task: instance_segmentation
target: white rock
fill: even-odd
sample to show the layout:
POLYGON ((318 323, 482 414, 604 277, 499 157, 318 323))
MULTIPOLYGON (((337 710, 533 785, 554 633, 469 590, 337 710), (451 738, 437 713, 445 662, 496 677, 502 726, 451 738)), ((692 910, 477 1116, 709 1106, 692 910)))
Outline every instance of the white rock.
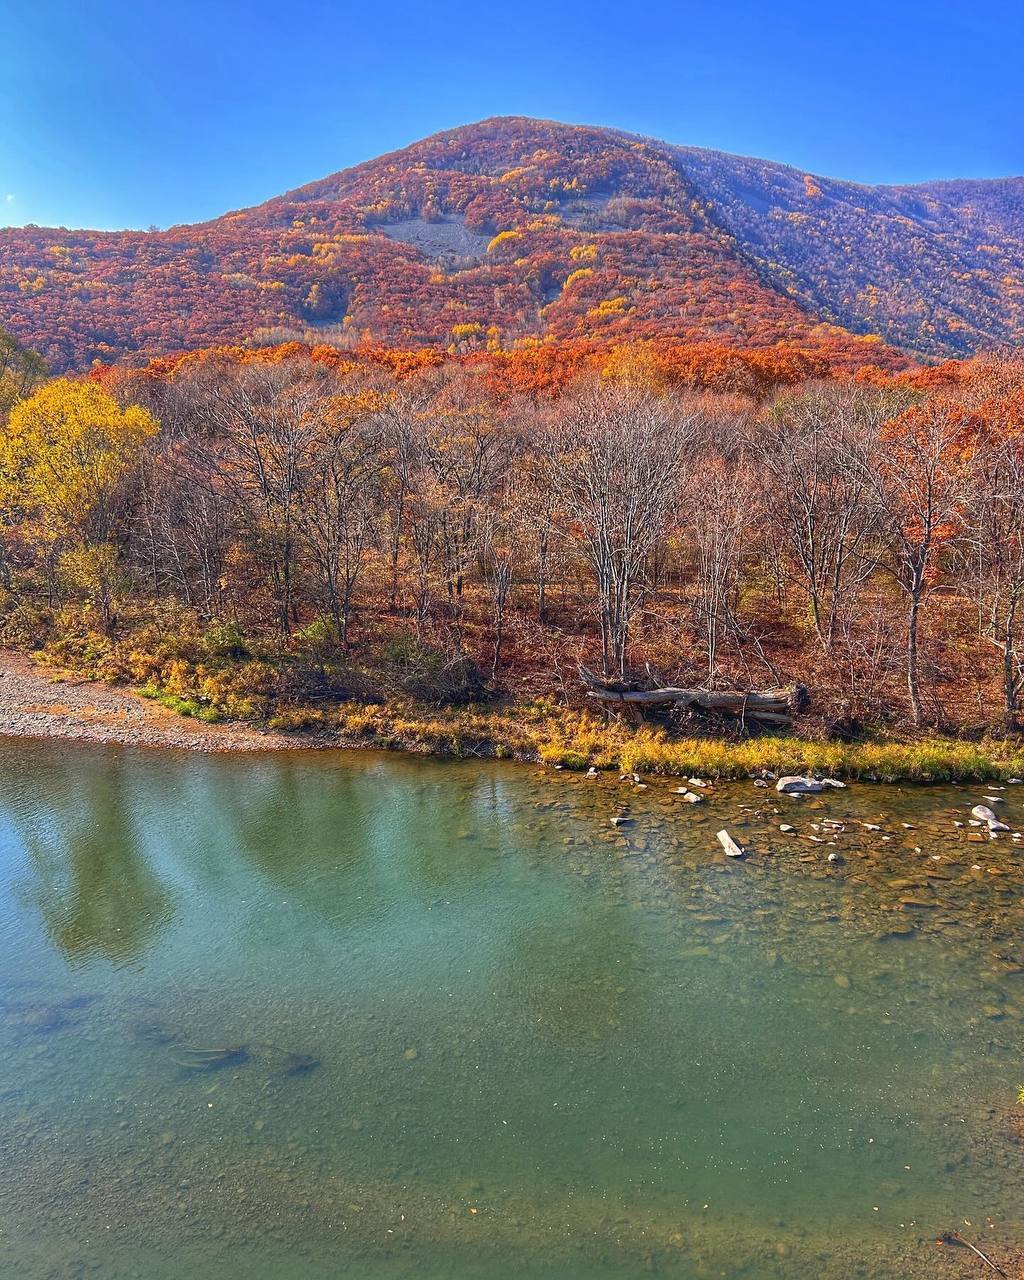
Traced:
POLYGON ((1009 831, 1010 829, 1007 825, 999 820, 991 809, 984 805, 979 804, 973 807, 971 812, 978 821, 979 825, 983 823, 987 824, 990 834, 1009 831))
POLYGON ((683 797, 684 801, 691 804, 698 804, 704 802, 704 797, 691 791, 683 791, 683 797))
POLYGON ((731 836, 728 831, 723 829, 717 833, 717 838, 722 845, 727 857, 738 859, 746 857, 746 850, 741 847, 731 836))
POLYGON ((798 775, 791 775, 780 778, 776 785, 777 792, 784 794, 811 794, 818 793, 826 789, 826 783, 809 777, 798 775))
POLYGON ((786 823, 781 823, 779 829, 780 831, 787 834, 794 833, 796 828, 791 825, 786 823))

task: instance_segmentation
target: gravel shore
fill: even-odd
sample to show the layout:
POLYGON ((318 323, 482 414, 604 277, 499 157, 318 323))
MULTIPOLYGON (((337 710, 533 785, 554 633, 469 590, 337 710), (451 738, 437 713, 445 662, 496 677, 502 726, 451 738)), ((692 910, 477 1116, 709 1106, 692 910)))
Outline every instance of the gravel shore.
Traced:
POLYGON ((312 737, 268 732, 233 724, 213 725, 181 716, 130 691, 71 676, 62 677, 36 665, 23 654, 0 650, 0 736, 62 739, 141 746, 168 747, 208 752, 306 748, 324 745, 312 737))

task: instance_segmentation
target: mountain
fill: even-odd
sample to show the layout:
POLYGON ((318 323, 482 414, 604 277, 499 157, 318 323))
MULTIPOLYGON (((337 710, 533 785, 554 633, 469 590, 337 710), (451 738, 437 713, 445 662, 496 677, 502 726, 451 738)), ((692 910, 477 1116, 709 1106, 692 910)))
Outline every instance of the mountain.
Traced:
POLYGON ((878 340, 935 357, 1024 341, 1024 180, 946 182, 904 187, 869 187, 807 175, 778 164, 661 143, 612 130, 502 117, 446 132, 247 209, 205 223, 145 233, 29 228, 0 230, 0 322, 59 369, 250 339, 474 347, 507 346, 526 338, 608 340, 660 336, 761 346, 782 342, 838 347, 867 363, 878 340))

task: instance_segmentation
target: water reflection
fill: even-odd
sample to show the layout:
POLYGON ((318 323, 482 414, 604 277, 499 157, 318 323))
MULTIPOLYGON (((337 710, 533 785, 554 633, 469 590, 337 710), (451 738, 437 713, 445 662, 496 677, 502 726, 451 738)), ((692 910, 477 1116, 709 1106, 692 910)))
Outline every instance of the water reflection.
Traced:
MULTIPOLYGON (((612 829, 617 786, 508 767, 362 756, 201 757, 0 744, 0 954, 0 983, 39 973, 40 991, 15 994, 0 1011, 1 1215, 20 1229, 0 1242, 0 1273, 36 1278, 75 1273, 84 1221, 124 1223, 117 1242, 98 1244, 87 1269, 107 1277, 162 1274, 148 1251, 157 1238, 177 1257, 188 1240, 212 1243, 188 1270, 199 1279, 250 1273, 296 1280, 339 1273, 474 1280, 523 1271, 629 1280, 653 1267, 677 1280, 712 1274, 846 1279, 868 1257, 873 1274, 914 1275, 891 1251, 911 1222, 939 1229, 958 1216, 1019 1217, 1020 1174, 1000 1142, 1020 1067, 1023 982, 1014 932, 1018 852, 985 846, 1005 874, 979 880, 951 842, 942 846, 946 879, 930 880, 923 815, 951 809, 949 796, 854 792, 839 799, 852 821, 839 871, 812 842, 783 846, 776 815, 743 812, 751 788, 723 789, 696 812, 680 811, 657 786, 631 796, 634 825, 612 829), (738 866, 718 861, 714 831, 726 821, 745 821, 759 855, 738 866), (900 888, 913 873, 915 894, 936 902, 901 933, 900 888), (809 1256, 776 1272, 778 1233, 791 1244, 798 1223, 809 1256), (887 846, 855 820, 875 816, 884 797, 895 839, 887 846), (52 1206, 71 1213, 71 1243, 52 1206), (319 1064, 292 1074, 295 1053, 319 1064), (916 829, 899 849, 902 814, 916 829)), ((803 826, 828 814, 810 803, 792 811, 803 826)))
POLYGON ((4 807, 4 825, 16 836, 28 857, 32 871, 29 893, 55 946, 70 962, 81 962, 97 954, 121 965, 139 957, 174 917, 173 896, 147 856, 137 816, 145 813, 147 798, 144 791, 140 795, 138 771, 129 758, 113 753, 103 755, 103 767, 90 769, 84 785, 72 785, 61 772, 42 769, 34 781, 41 804, 4 807))

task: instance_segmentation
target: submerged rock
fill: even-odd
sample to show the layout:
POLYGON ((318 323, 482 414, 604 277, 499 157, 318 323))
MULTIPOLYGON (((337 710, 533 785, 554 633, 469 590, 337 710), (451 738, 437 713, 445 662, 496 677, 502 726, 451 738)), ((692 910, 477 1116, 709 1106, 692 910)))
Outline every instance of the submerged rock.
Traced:
POLYGON ((974 818, 987 825, 990 832, 1005 832, 1010 830, 1009 826, 999 820, 993 810, 986 805, 978 804, 973 807, 971 811, 974 818))
POLYGON ((826 790, 824 783, 815 779, 804 776, 793 775, 780 778, 776 785, 777 792, 784 794, 812 794, 826 790))
POLYGON ((818 779, 803 775, 788 775, 779 779, 776 785, 776 790, 783 794, 816 794, 829 789, 846 789, 846 784, 839 780, 830 778, 818 779))
POLYGON ((737 859, 741 859, 747 857, 747 851, 736 842, 727 830, 723 829, 717 833, 717 838, 721 844, 728 858, 737 859))

